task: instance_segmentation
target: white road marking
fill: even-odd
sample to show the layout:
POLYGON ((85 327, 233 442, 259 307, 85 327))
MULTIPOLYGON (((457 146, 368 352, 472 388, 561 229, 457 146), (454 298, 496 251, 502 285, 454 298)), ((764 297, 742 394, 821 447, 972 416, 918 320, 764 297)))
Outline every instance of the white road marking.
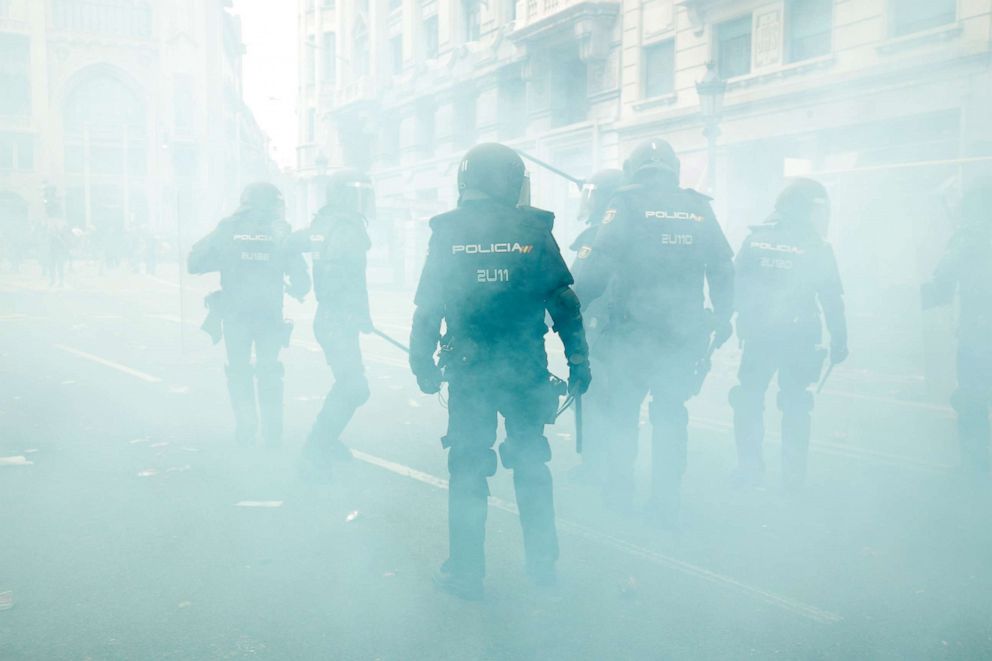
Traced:
MULTIPOLYGON (((810 443, 810 449, 817 453, 879 463, 887 465, 914 469, 932 472, 949 472, 954 469, 952 465, 938 464, 910 457, 862 448, 854 446, 820 441, 812 439, 810 443)), ((696 417, 690 417, 691 426, 714 431, 724 432, 733 430, 732 423, 710 418, 696 417)), ((769 433, 766 437, 769 442, 781 444, 781 437, 769 433)))
POLYGON ((0 457, 0 466, 24 466, 33 465, 33 462, 28 460, 24 455, 18 455, 20 456, 0 457))
MULTIPOLYGON (((649 549, 636 545, 562 518, 556 518, 557 523, 560 529, 664 567, 744 594, 804 618, 823 624, 834 624, 844 620, 841 615, 741 582, 736 579, 649 549)), ((448 488, 448 481, 416 469, 356 450, 351 450, 355 458, 393 473, 444 490, 448 488)), ((519 512, 515 504, 490 496, 489 503, 492 507, 519 516, 519 512)))
POLYGON ((161 383, 162 379, 107 359, 61 344, 54 345, 58 349, 85 359, 95 363, 100 364, 149 383, 161 383))
POLYGON ((240 501, 235 504, 236 507, 251 508, 257 508, 270 509, 282 507, 284 501, 278 500, 263 501, 243 500, 245 501, 240 501))
POLYGON ((0 315, 0 320, 4 321, 17 320, 27 319, 29 315, 22 313, 10 313, 0 315))

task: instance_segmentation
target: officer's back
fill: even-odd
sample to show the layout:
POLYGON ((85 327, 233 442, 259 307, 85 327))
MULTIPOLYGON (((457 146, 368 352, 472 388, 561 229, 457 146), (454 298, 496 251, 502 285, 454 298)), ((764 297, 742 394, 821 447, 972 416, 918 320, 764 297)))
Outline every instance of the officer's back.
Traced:
POLYGON ((840 296, 841 286, 832 249, 819 235, 811 224, 794 222, 777 215, 764 224, 752 228, 735 260, 737 281, 736 295, 738 316, 738 335, 744 341, 759 337, 768 340, 784 337, 819 342, 821 334, 821 317, 818 296, 840 296))
POLYGON ((601 294, 611 273, 616 275, 615 291, 618 298, 611 323, 617 328, 661 338, 692 332, 703 322, 706 279, 710 278, 710 294, 720 306, 729 309, 732 274, 729 266, 731 251, 710 207, 709 198, 692 190, 679 188, 672 177, 648 170, 635 176, 635 183, 620 189, 607 211, 593 247, 587 255, 580 255, 577 278, 581 286, 578 292, 584 305, 601 294))
POLYGON ((445 256, 443 284, 449 330, 453 335, 491 350, 497 348, 513 353, 523 353, 543 345, 543 337, 547 329, 544 321, 545 299, 560 283, 549 282, 557 271, 546 267, 550 258, 560 259, 550 234, 552 215, 532 209, 511 207, 491 200, 472 200, 453 211, 435 218, 432 222, 434 237, 431 249, 440 251, 445 256))

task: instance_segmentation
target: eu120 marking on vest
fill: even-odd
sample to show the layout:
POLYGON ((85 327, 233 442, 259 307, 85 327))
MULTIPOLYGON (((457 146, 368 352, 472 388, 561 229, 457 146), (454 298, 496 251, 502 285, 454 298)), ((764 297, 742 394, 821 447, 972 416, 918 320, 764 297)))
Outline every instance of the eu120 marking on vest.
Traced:
POLYGON ((492 283, 509 282, 510 278, 510 273, 509 269, 479 269, 477 272, 477 282, 484 283, 492 283))

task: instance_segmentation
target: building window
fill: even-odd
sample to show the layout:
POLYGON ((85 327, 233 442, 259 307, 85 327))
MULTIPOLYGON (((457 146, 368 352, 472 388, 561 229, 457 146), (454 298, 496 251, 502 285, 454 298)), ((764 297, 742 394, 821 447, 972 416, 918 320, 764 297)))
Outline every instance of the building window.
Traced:
POLYGON ((425 19, 423 24, 424 30, 423 34, 424 44, 424 54, 427 59, 433 59, 438 56, 439 48, 438 18, 436 14, 430 16, 425 19))
POLYGON ((588 80, 586 64, 577 58, 573 59, 564 58, 551 65, 550 72, 551 122, 554 127, 563 126, 585 120, 588 113, 588 80))
POLYGON ((416 122, 417 138, 417 144, 421 151, 426 154, 432 154, 434 149, 436 116, 434 106, 427 103, 424 103, 417 108, 416 122))
POLYGON ((53 0, 53 13, 54 25, 57 30, 130 38, 149 38, 152 33, 152 12, 150 3, 146 1, 126 0, 53 0))
POLYGON ((367 29, 363 21, 359 21, 359 23, 355 26, 353 34, 353 48, 352 63, 354 78, 360 78, 369 75, 369 39, 367 29))
POLYGON ((752 48, 752 18, 750 14, 739 18, 716 25, 716 41, 718 72, 721 78, 726 79, 737 77, 749 74, 751 70, 752 48))
POLYGON ((13 133, 0 133, 0 171, 7 172, 13 171, 28 172, 34 170, 34 146, 33 139, 30 135, 13 133))
POLYGON ((403 44, 402 35, 398 35, 393 37, 389 40, 389 44, 391 72, 394 76, 401 73, 403 68, 403 44))
POLYGON ((333 32, 324 32, 323 37, 322 79, 326 83, 334 84, 336 78, 336 62, 337 58, 336 51, 336 34, 333 32))
POLYGON ((454 127, 453 136, 457 146, 464 147, 474 144, 476 137, 476 126, 477 116, 476 99, 474 95, 464 95, 456 100, 454 110, 454 127))
POLYGON ((30 40, 25 35, 0 33, 0 93, 0 116, 25 116, 30 114, 31 108, 30 67, 30 40))
POLYGON ((791 0, 786 6, 786 23, 787 57, 788 62, 797 62, 829 54, 831 49, 832 15, 833 0, 791 0))
POLYGON ((479 40, 481 33, 481 4, 479 0, 463 0, 462 4, 464 19, 464 31, 465 41, 470 42, 479 40))
POLYGON ((956 0, 893 0, 891 5, 892 17, 891 23, 893 35, 897 37, 938 27, 953 22, 956 17, 956 0))
POLYGON ((643 50, 643 98, 651 98, 664 96, 674 93, 675 52, 674 39, 664 41, 646 46, 643 50))
POLYGON ((195 86, 193 76, 188 74, 177 74, 174 79, 174 118, 176 133, 188 135, 194 129, 196 117, 195 86))
POLYGON ((305 139, 308 144, 313 144, 316 139, 316 110, 312 108, 307 110, 306 121, 306 127, 305 139))
POLYGON ((521 136, 525 133, 527 121, 526 92, 526 83, 521 77, 513 77, 502 80, 498 89, 499 138, 505 140, 513 139, 521 136))
POLYGON ((331 10, 335 9, 336 4, 334 0, 322 0, 321 7, 326 10, 331 10))
POLYGON ((388 0, 388 6, 390 11, 395 11, 401 8, 402 4, 402 0, 388 0))

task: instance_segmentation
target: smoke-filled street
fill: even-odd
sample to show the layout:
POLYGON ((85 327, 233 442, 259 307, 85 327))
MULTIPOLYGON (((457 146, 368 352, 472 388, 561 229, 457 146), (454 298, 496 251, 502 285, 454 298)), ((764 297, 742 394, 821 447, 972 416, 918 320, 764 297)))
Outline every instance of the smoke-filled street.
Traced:
MULTIPOLYGON (((703 395, 691 403, 689 468, 684 487, 684 521, 679 533, 657 531, 638 517, 608 513, 597 492, 569 479, 576 462, 571 411, 550 428, 561 551, 558 588, 540 591, 526 582, 512 489, 506 470, 492 480, 487 547, 487 601, 469 604, 434 589, 429 574, 446 556, 444 411, 440 399, 419 394, 402 352, 373 335, 362 338, 373 397, 344 435, 356 456, 326 486, 306 484, 297 472, 299 449, 331 379, 310 327, 314 305, 292 303, 286 314, 297 323, 286 363, 286 435, 282 449, 236 447, 224 385, 222 352, 198 328, 208 282, 185 279, 182 305, 175 266, 150 276, 121 272, 100 276, 89 262, 78 262, 64 289, 50 290, 31 269, 1 278, 0 444, 0 659, 362 658, 366 659, 843 658, 977 658, 992 653, 989 492, 966 487, 950 468, 955 459, 951 410, 903 398, 913 379, 859 370, 857 359, 837 370, 816 407, 808 489, 792 498, 777 488, 777 428, 769 401, 768 488, 740 491, 730 485, 735 458, 726 397, 737 358, 730 344, 718 353, 703 395)), ((372 288, 372 309, 378 328, 406 342, 411 314, 411 293, 372 288)), ((561 373, 561 349, 549 343, 553 370, 561 373)), ((640 477, 650 448, 642 438, 640 477)))

